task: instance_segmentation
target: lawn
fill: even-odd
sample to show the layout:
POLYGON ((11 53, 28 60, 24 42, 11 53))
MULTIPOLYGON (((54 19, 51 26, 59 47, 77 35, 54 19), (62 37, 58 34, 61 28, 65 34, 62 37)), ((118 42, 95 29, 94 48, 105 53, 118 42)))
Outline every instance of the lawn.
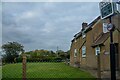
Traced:
POLYGON ((0 80, 2 77, 2 66, 0 66, 0 80))
MULTIPOLYGON (((27 78, 95 78, 87 72, 81 71, 80 69, 76 68, 74 68, 63 63, 27 63, 27 78)), ((3 73, 2 71, 3 74, 2 76, 4 77, 2 78, 22 78, 22 64, 20 63, 16 63, 18 64, 7 64, 3 66, 3 71, 2 69, 3 73)))

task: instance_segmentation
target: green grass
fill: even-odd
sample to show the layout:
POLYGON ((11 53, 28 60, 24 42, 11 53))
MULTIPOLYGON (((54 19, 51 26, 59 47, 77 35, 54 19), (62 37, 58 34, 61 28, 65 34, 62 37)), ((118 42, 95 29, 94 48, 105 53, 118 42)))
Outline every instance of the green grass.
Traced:
MULTIPOLYGON (((95 78, 92 76, 87 72, 81 71, 80 69, 71 67, 71 66, 66 65, 63 63, 27 63, 27 78, 95 78)), ((2 71, 3 75, 3 78, 22 78, 22 64, 20 63, 16 63, 18 64, 7 64, 3 66, 3 71, 2 69, 3 73, 2 71)))
POLYGON ((22 64, 18 63, 19 64, 7 64, 2 67, 2 78, 21 78, 22 76, 22 64))
POLYGON ((0 66, 0 80, 2 77, 2 66, 0 66))

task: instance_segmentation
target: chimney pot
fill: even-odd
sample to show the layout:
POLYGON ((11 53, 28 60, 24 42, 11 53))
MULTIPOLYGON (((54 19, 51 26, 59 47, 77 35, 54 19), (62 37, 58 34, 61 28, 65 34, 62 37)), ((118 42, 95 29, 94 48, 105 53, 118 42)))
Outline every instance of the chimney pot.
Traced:
POLYGON ((82 25, 82 30, 84 30, 88 25, 88 23, 83 22, 82 25))

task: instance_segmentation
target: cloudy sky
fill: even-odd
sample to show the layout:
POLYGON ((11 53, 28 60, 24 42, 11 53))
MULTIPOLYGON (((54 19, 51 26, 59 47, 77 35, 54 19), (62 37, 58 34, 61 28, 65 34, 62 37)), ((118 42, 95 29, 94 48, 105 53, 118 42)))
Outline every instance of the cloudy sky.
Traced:
POLYGON ((60 49, 66 51, 70 48, 71 40, 72 40, 74 35, 81 30, 81 26, 82 22, 86 22, 90 23, 93 20, 100 14, 99 10, 98 3, 92 2, 2 2, 2 40, 3 44, 8 42, 9 41, 16 41, 24 45, 26 51, 28 51, 38 49, 45 49, 52 50, 56 51, 57 45, 59 48, 60 49))

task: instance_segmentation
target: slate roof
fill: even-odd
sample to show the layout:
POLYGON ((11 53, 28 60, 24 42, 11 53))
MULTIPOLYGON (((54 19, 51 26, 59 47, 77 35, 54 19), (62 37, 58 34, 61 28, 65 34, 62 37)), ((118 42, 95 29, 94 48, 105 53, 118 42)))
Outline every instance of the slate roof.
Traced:
POLYGON ((76 39, 78 39, 81 35, 82 37, 82 32, 84 31, 86 33, 91 30, 93 25, 100 19, 100 16, 98 16, 95 20, 91 22, 85 30, 81 30, 81 31, 74 35, 74 39, 70 42, 72 42, 76 39))

